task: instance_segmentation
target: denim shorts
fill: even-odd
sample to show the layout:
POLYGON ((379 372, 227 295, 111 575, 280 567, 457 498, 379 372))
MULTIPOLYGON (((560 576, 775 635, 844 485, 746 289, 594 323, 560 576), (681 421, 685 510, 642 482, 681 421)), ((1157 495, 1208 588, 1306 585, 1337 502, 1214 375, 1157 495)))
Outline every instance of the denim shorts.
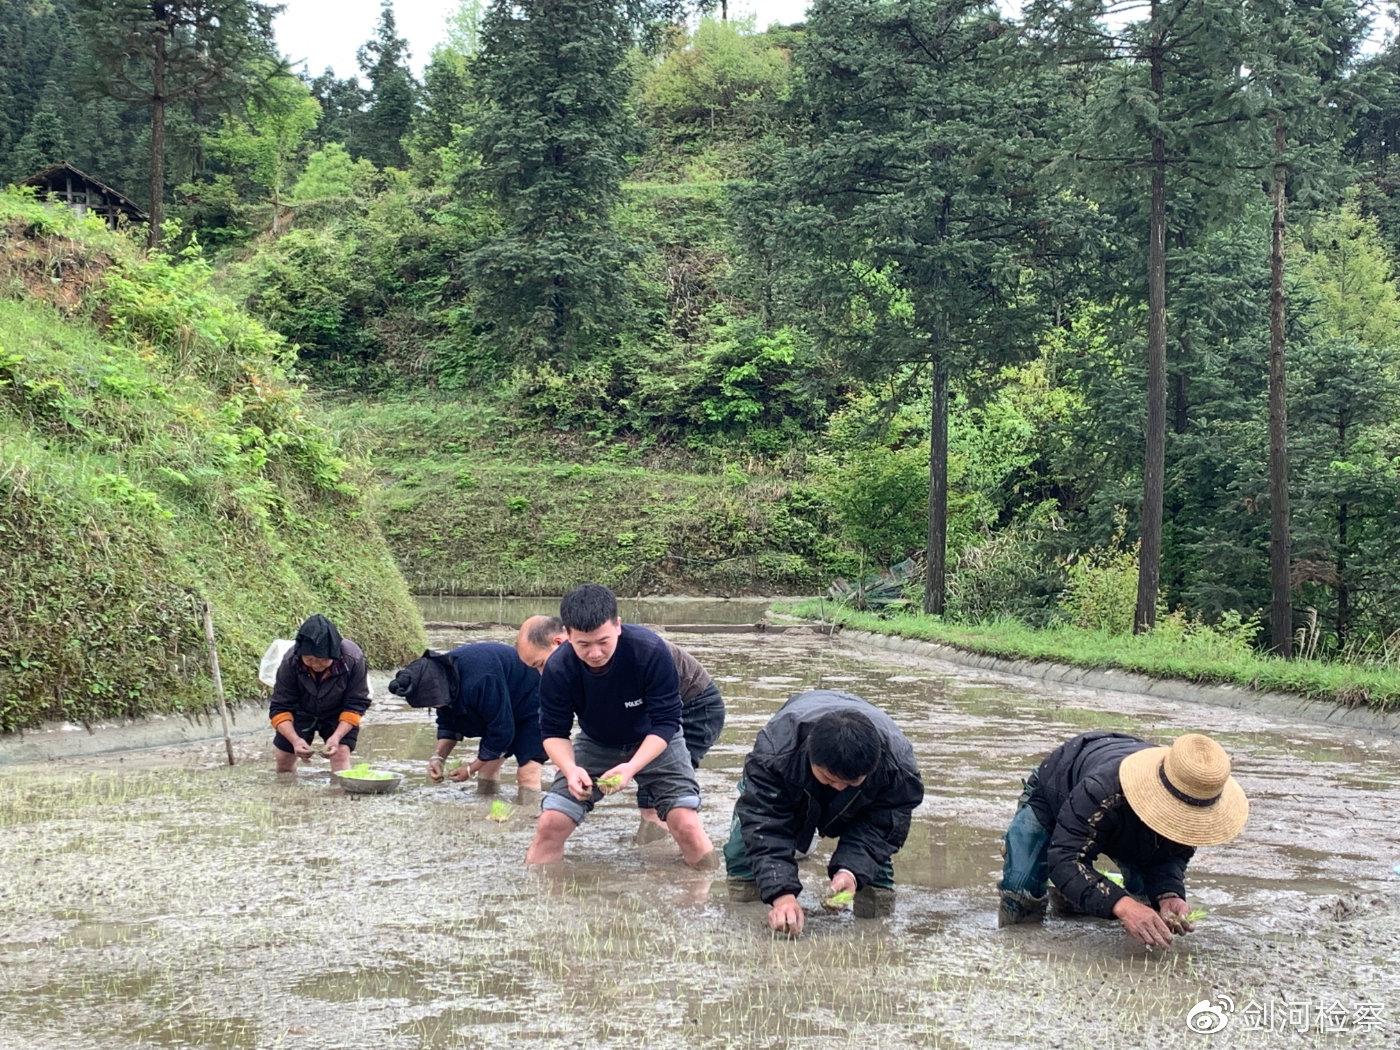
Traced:
MULTIPOLYGON (((638 773, 634 779, 640 791, 645 788, 658 814, 664 820, 671 809, 700 809, 700 788, 687 750, 683 732, 677 731, 666 750, 638 773)), ((596 785, 597 778, 615 766, 629 760, 640 744, 621 746, 607 745, 593 740, 580 731, 573 740, 575 763, 586 771, 595 783, 590 798, 580 803, 569 791, 567 779, 562 772, 557 774, 541 802, 541 810, 555 810, 563 813, 577 824, 581 823, 603 795, 596 785)))

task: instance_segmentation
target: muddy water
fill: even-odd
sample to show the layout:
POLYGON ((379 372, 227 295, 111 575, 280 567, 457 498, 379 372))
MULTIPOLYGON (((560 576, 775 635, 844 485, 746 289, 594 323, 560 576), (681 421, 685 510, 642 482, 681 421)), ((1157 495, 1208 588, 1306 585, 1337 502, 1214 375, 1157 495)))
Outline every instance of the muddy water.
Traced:
MULTIPOLYGON (((730 599, 675 597, 619 598, 620 613, 626 621, 658 625, 689 624, 751 624, 763 619, 773 602, 772 598, 738 598, 730 599)), ((430 621, 471 624, 490 623, 517 624, 534 613, 558 613, 558 597, 418 596, 417 600, 425 618, 430 621)))
MULTIPOLYGON (((763 905, 731 900, 723 881, 682 868, 671 845, 633 846, 636 812, 628 795, 603 803, 575 837, 558 872, 526 874, 521 865, 535 809, 519 805, 504 825, 486 820, 490 800, 470 788, 428 785, 421 771, 434 737, 427 715, 381 703, 363 728, 361 756, 410 775, 397 796, 351 799, 330 786, 323 767, 278 781, 262 741, 243 741, 235 769, 220 766, 222 744, 5 771, 0 791, 0 1047, 559 1047, 1169 1047, 1200 1039, 1184 1027, 1190 1006, 1218 994, 1231 995, 1237 1011, 1211 1046, 1400 1046, 1400 875, 1400 767, 1397 741, 1148 698, 1034 684, 812 637, 681 637, 713 670, 730 700, 730 723, 702 772, 706 824, 716 840, 726 833, 737 775, 749 742, 768 714, 793 690, 819 684, 853 690, 885 705, 908 728, 930 789, 895 869, 901 886, 892 915, 871 919, 814 914, 800 942, 772 940, 763 930, 763 905), (1080 918, 999 932, 993 919, 998 840, 1024 774, 1044 751, 1074 732, 1099 725, 1164 737, 1189 728, 1211 730, 1231 748, 1254 811, 1242 842, 1200 852, 1190 871, 1191 897, 1212 911, 1196 933, 1162 954, 1132 948, 1114 925, 1080 918), (1256 1005, 1273 1033, 1249 1033, 1256 1005)), ((826 849, 807 862, 815 889, 826 849)))

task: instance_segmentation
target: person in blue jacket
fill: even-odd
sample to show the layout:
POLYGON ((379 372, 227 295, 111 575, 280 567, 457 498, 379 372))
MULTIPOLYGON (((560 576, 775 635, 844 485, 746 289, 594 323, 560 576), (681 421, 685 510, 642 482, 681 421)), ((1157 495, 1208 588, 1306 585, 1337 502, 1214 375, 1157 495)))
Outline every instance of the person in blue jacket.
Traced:
POLYGON ((479 642, 461 645, 443 654, 430 650, 399 672, 389 686, 390 692, 403 697, 410 706, 435 709, 437 724, 437 743, 427 771, 431 781, 443 780, 446 761, 460 739, 480 738, 476 757, 448 775, 459 782, 478 776, 484 789, 497 783, 506 757, 516 758, 518 787, 539 791, 545 754, 540 731, 540 674, 522 662, 513 647, 495 642, 479 642))

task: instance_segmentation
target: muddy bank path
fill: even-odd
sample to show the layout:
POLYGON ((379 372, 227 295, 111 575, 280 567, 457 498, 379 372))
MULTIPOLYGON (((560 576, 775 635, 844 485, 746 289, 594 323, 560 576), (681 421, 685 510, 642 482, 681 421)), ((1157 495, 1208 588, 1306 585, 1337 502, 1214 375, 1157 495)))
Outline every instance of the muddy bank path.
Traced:
MULTIPOLYGON (((430 716, 381 699, 364 725, 360 756, 409 776, 396 796, 349 798, 330 785, 324 762, 281 782, 271 772, 269 733, 241 739, 237 768, 222 766, 222 742, 0 771, 0 1044, 7 1048, 244 1047, 925 1047, 1364 1046, 1400 1046, 1400 741, 1347 730, 1277 722, 1223 709, 1011 679, 817 637, 791 636, 676 636, 711 668, 730 702, 729 725, 701 772, 707 829, 718 842, 727 832, 741 762, 760 724, 794 690, 819 685, 850 689, 888 708, 915 743, 929 791, 895 871, 901 887, 893 915, 876 919, 815 915, 800 942, 771 940, 761 904, 730 901, 723 878, 689 873, 668 843, 636 847, 634 795, 607 800, 574 838, 559 872, 526 874, 521 865, 536 807, 517 805, 505 824, 487 820, 491 800, 470 787, 429 785, 422 771, 435 739, 430 716), (1133 948, 1113 923, 1052 918, 1042 927, 995 929, 998 842, 1025 773, 1058 741, 1092 727, 1119 728, 1155 738, 1208 730, 1230 749, 1254 809, 1242 841, 1198 853, 1187 889, 1211 915, 1165 954, 1133 948), (1209 1041, 1187 1030, 1188 1011, 1204 999, 1217 1014, 1199 1012, 1193 1024, 1226 1023, 1209 1041)), ((807 862, 811 908, 829 843, 807 862)), ((509 767, 503 798, 516 801, 509 767)))

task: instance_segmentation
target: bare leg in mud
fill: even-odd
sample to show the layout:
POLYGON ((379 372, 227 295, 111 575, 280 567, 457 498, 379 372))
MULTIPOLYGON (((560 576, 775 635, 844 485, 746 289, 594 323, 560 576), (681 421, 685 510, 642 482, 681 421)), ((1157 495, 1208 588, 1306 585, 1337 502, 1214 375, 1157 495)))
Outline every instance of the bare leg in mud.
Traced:
POLYGON ((535 838, 527 851, 526 860, 527 865, 536 865, 556 863, 563 858, 565 843, 577 826, 574 821, 564 814, 555 810, 543 810, 537 823, 535 838))
MULTIPOLYGON (((500 790, 500 777, 505 757, 482 764, 477 774, 478 790, 480 794, 497 794, 500 790)), ((519 765, 517 771, 517 788, 523 792, 540 792, 541 786, 543 764, 536 761, 528 761, 519 765)))
POLYGON ((661 840, 667 837, 669 833, 669 829, 666 823, 662 821, 655 808, 644 807, 639 810, 640 824, 634 840, 639 845, 661 840))
POLYGON ((682 858, 688 866, 698 868, 712 867, 716 858, 713 844, 704 829, 697 811, 692 809, 674 808, 667 814, 666 826, 680 849, 682 858))
POLYGON ((517 784, 519 791, 541 792, 543 766, 540 762, 531 761, 520 765, 517 771, 517 784))

